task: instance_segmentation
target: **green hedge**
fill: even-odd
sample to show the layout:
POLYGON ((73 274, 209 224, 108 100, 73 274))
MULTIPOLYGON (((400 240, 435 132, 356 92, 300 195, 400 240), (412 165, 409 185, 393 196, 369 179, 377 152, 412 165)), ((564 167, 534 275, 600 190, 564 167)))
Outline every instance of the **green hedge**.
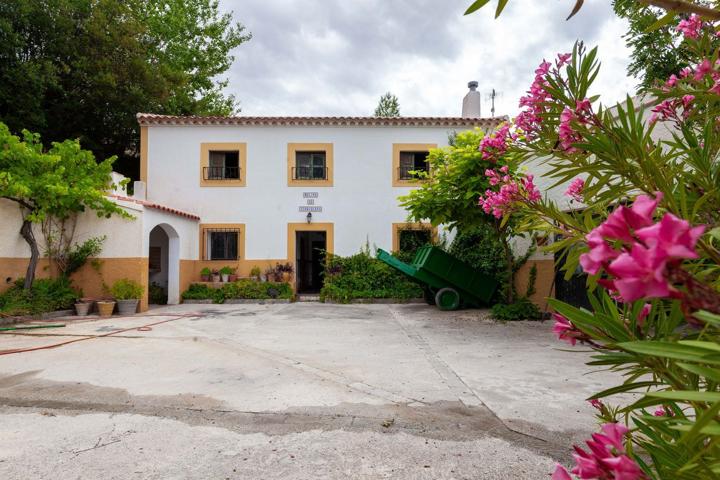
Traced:
POLYGON ((408 280, 400 273, 373 257, 366 250, 360 253, 349 257, 342 257, 328 254, 324 276, 324 285, 320 293, 321 302, 327 300, 346 303, 354 299, 365 298, 380 298, 404 300, 423 297, 422 289, 416 284, 408 280))
POLYGON ((38 314, 51 311, 71 309, 78 299, 82 297, 82 291, 72 286, 70 280, 63 278, 57 279, 36 279, 29 291, 23 290, 24 279, 18 279, 11 288, 0 294, 0 313, 13 316, 38 314))
POLYGON ((183 300, 198 299, 204 300, 211 299, 215 303, 223 303, 229 299, 290 299, 293 295, 292 289, 288 283, 280 282, 258 282, 253 280, 244 279, 234 282, 226 283, 220 288, 212 288, 205 284, 191 284, 187 291, 182 293, 183 300))

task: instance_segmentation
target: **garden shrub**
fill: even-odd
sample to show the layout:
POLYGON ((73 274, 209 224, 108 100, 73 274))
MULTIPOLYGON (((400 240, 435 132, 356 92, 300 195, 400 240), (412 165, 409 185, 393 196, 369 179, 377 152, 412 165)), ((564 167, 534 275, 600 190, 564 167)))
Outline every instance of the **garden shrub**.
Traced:
POLYGON ((344 257, 328 254, 326 262, 324 285, 320 293, 321 301, 330 300, 340 302, 348 302, 354 299, 365 298, 382 298, 404 300, 415 298, 422 298, 423 292, 419 285, 407 279, 400 273, 371 255, 366 249, 359 253, 348 257, 344 257))
POLYGON ((491 309, 493 318, 500 320, 510 321, 521 320, 532 320, 541 318, 541 313, 537 306, 527 298, 524 297, 511 304, 496 303, 491 309))
POLYGON ((117 300, 130 300, 139 299, 143 296, 144 288, 138 283, 129 279, 123 278, 114 282, 110 290, 113 297, 117 300))
POLYGON ((24 279, 18 279, 11 288, 0 295, 0 313, 13 316, 18 315, 30 315, 59 310, 70 309, 82 295, 82 291, 72 286, 70 280, 63 278, 57 279, 39 279, 34 281, 30 290, 23 289, 24 279))
POLYGON ((155 282, 152 282, 149 288, 149 293, 148 291, 149 299, 149 303, 155 305, 163 305, 167 304, 167 293, 164 288, 155 282))
POLYGON ((292 287, 287 283, 283 282, 259 282, 246 279, 242 279, 235 282, 226 283, 220 288, 213 288, 205 284, 191 284, 189 289, 182 293, 182 300, 202 300, 209 299, 216 303, 223 303, 229 299, 291 299, 293 295, 292 287))

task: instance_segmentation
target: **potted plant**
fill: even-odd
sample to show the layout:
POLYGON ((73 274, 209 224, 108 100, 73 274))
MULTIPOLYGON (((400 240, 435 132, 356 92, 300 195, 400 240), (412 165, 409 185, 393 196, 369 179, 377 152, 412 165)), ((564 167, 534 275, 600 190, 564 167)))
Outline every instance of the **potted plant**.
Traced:
POLYGON ((291 281, 293 272, 294 270, 293 266, 289 263, 287 263, 283 265, 279 265, 281 273, 281 278, 280 280, 287 283, 291 281))
POLYGON ((258 266, 254 266, 251 270, 250 272, 250 276, 254 278, 256 281, 260 282, 262 273, 260 268, 258 266))
POLYGON ((219 273, 222 279, 222 282, 228 282, 229 280, 229 276, 233 271, 232 267, 227 266, 225 266, 220 269, 219 273))
POLYGON ((110 299, 101 299, 96 302, 98 313, 101 317, 110 317, 113 313, 116 303, 116 302, 110 299))
POLYGON ((131 315, 136 313, 139 301, 144 292, 144 288, 135 281, 127 279, 120 279, 115 282, 111 288, 111 292, 118 304, 118 312, 122 315, 131 315))
POLYGON ((201 281, 204 282, 209 282, 211 278, 211 271, 208 267, 204 267, 200 272, 201 281))
POLYGON ((218 271, 218 270, 213 269, 211 274, 211 278, 212 282, 216 283, 220 282, 220 274, 218 271))
POLYGON ((93 304, 92 300, 86 298, 82 298, 74 305, 75 307, 77 316, 87 316, 93 304))
POLYGON ((237 272, 236 274, 237 269, 235 268, 230 268, 231 272, 228 277, 228 281, 230 282, 234 282, 237 281, 238 277, 237 272))

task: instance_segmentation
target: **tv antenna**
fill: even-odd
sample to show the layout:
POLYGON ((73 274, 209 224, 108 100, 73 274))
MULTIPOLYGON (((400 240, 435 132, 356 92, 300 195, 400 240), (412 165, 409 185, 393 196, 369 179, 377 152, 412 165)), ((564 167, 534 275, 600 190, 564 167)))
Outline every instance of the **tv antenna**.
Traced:
POLYGON ((491 103, 491 116, 494 117, 495 115, 495 102, 496 98, 502 97, 502 92, 498 92, 493 88, 491 92, 492 93, 487 94, 486 97, 486 101, 490 101, 491 103))

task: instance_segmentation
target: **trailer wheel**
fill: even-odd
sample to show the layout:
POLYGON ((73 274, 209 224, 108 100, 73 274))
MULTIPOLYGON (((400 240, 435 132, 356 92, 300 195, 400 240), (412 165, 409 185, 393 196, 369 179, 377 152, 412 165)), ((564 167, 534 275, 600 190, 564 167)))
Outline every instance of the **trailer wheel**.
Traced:
POLYGON ((448 288, 443 288, 438 291, 435 297, 435 303, 440 310, 455 310, 459 308, 460 304, 460 295, 455 289, 447 287, 448 288))
POLYGON ((428 305, 435 305, 435 295, 432 290, 432 289, 428 288, 424 288, 423 291, 423 295, 424 299, 428 305))

